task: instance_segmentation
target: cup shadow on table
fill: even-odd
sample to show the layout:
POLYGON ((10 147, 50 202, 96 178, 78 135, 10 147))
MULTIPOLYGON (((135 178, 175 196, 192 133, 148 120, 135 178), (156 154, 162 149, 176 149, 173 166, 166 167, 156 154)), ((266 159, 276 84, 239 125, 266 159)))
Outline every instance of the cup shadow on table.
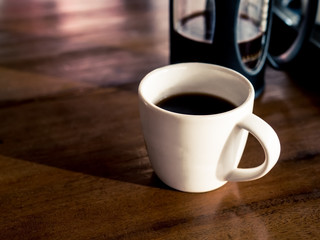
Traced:
POLYGON ((3 124, 11 127, 0 129, 0 155, 10 157, 66 170, 114 180, 161 188, 169 189, 154 173, 149 162, 140 124, 137 91, 137 83, 133 85, 117 88, 112 93, 99 90, 82 96, 77 96, 61 100, 52 99, 35 102, 27 102, 13 108, 8 108, 5 112, 10 118, 4 119, 3 124), (117 99, 109 95, 117 95, 117 99))

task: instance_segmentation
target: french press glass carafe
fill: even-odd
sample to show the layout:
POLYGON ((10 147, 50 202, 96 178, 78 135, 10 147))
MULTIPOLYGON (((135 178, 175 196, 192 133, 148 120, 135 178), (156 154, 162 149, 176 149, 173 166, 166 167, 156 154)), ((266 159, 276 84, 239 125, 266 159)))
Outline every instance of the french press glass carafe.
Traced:
POLYGON ((264 84, 264 72, 269 39, 271 19, 270 16, 272 0, 172 0, 170 2, 170 63, 189 62, 203 62, 216 64, 231 68, 246 76, 251 82, 255 88, 256 96, 262 92, 264 84))

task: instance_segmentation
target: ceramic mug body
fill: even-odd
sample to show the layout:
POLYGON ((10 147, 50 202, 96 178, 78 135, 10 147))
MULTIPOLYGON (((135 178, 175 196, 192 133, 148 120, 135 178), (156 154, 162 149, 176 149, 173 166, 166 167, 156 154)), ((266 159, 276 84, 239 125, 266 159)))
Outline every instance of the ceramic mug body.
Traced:
POLYGON ((189 192, 206 192, 220 187, 228 181, 248 181, 262 177, 274 166, 278 159, 280 151, 280 145, 277 135, 269 125, 252 113, 255 93, 251 84, 245 77, 230 69, 215 65, 200 63, 183 63, 168 66, 154 70, 141 81, 139 89, 140 112, 142 127, 150 161, 155 172, 160 179, 169 186, 178 190, 189 192), (214 95, 228 100, 236 106, 233 110, 217 114, 205 115, 194 115, 174 113, 160 108, 156 104, 164 98, 181 93, 202 93, 214 95), (237 168, 247 141, 248 131, 255 135, 265 150, 266 156, 265 162, 256 168, 242 169, 237 168))

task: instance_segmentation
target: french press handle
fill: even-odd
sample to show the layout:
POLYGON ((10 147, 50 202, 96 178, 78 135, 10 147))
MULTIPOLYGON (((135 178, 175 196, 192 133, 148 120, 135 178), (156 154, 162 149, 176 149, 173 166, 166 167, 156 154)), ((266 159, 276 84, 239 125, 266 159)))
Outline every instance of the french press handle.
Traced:
MULTIPOLYGON (((279 69, 283 69, 287 67, 295 61, 303 50, 303 49, 307 44, 310 38, 315 21, 317 10, 318 4, 318 0, 306 0, 305 13, 302 17, 302 15, 297 27, 297 34, 295 38, 289 47, 285 50, 279 54, 275 55, 275 54, 270 53, 270 48, 269 50, 267 58, 269 62, 274 68, 279 69)), ((279 15, 282 15, 281 10, 274 5, 272 17, 274 18, 279 15)), ((271 31, 270 46, 276 45, 278 36, 273 35, 271 31)), ((286 21, 286 19, 279 17, 283 22, 286 26, 290 27, 290 21, 286 21)), ((272 28, 277 27, 275 24, 272 28)))

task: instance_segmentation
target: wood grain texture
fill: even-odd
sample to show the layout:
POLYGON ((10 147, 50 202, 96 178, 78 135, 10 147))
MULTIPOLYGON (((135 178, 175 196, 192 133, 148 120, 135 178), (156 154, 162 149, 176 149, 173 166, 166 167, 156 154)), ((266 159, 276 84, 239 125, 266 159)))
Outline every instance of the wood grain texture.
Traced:
MULTIPOLYGON (((153 0, 23 0, 2 0, 0 6, 0 239, 191 239, 318 239, 320 232, 320 96, 312 81, 318 80, 294 75, 267 67, 265 92, 255 101, 254 112, 268 122, 277 132, 281 142, 282 150, 279 162, 267 176, 255 181, 240 183, 229 183, 217 190, 201 194, 185 193, 173 190, 163 184, 155 175, 150 165, 141 131, 138 109, 137 86, 142 77, 152 69, 168 64, 168 2, 153 0)), ((250 136, 241 165, 245 167, 255 166, 263 160, 263 151, 255 139, 250 136)))

